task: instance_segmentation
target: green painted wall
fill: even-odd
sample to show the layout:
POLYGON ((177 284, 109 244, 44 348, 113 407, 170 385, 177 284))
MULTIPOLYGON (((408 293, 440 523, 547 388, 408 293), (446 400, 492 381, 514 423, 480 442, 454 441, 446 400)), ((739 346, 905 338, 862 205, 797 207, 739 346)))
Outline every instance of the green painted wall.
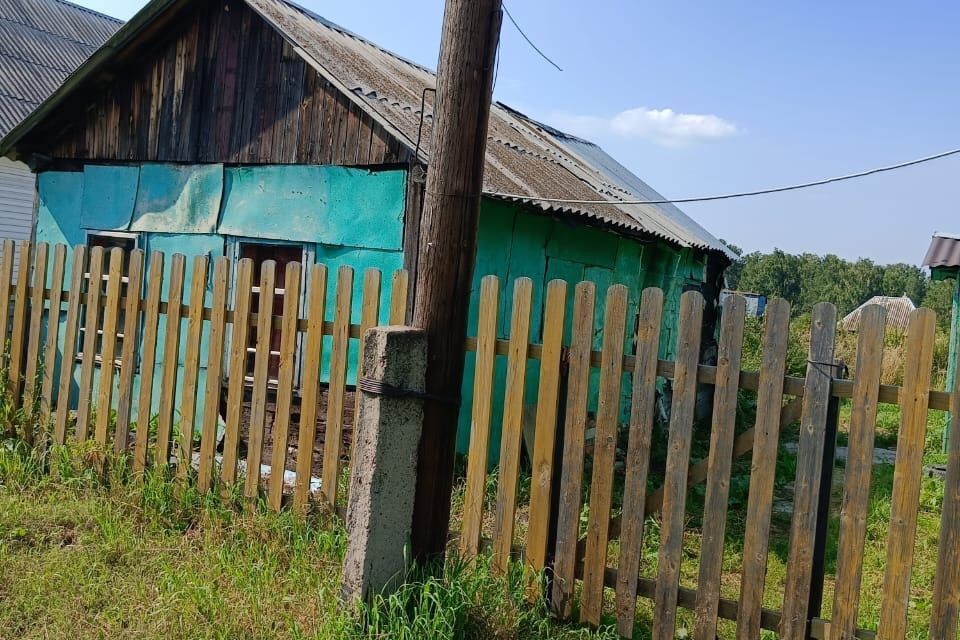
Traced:
MULTIPOLYGON (((138 234, 141 248, 166 252, 165 272, 169 274, 171 254, 187 254, 187 283, 191 277, 193 255, 207 254, 211 259, 228 254, 231 244, 242 239, 281 239, 303 243, 312 249, 316 262, 328 265, 330 276, 327 319, 332 321, 336 271, 342 264, 355 268, 353 319, 359 317, 363 269, 377 267, 384 273, 382 321, 388 316, 390 274, 403 265, 402 244, 406 173, 401 170, 373 171, 335 167, 240 167, 169 165, 150 165, 117 167, 87 166, 85 172, 40 174, 37 239, 49 242, 84 243, 87 229, 148 229, 138 234)), ((602 345, 603 300, 608 286, 619 283, 628 286, 630 317, 635 317, 642 289, 653 285, 666 291, 661 357, 673 355, 679 298, 686 286, 700 286, 704 277, 704 257, 697 252, 677 249, 659 241, 648 243, 526 211, 509 203, 484 201, 481 215, 475 276, 470 295, 469 332, 475 336, 480 279, 490 273, 499 276, 502 286, 499 322, 499 337, 509 336, 513 280, 526 275, 535 281, 531 336, 538 342, 542 334, 542 300, 547 282, 559 278, 570 282, 568 308, 572 307, 574 286, 583 279, 597 283, 595 349, 602 345)), ((490 461, 498 459, 507 359, 501 357, 496 365, 490 461)), ((474 356, 468 353, 458 440, 460 450, 465 452, 469 442, 474 356)), ((527 375, 526 404, 535 404, 539 377, 538 363, 533 362, 527 375)), ((355 382, 358 341, 351 340, 348 381, 355 382)), ((624 375, 623 421, 629 416, 630 377, 624 375)), ((322 377, 329 379, 330 338, 325 342, 322 377)), ((629 319, 625 350, 633 350, 633 320, 629 319)), ((201 384, 205 384, 206 343, 201 349, 201 384)), ((564 339, 570 341, 569 310, 564 339)), ((179 363, 184 363, 185 344, 181 345, 179 363)), ((160 346, 166 331, 161 322, 160 346)), ((158 370, 162 363, 162 347, 158 356, 158 370)), ((597 375, 592 382, 595 397, 597 375)))
MULTIPOLYGON (((664 243, 647 243, 589 227, 575 226, 560 220, 524 211, 511 204, 485 200, 482 208, 478 240, 478 253, 471 295, 469 333, 476 336, 480 281, 487 275, 497 275, 501 281, 498 333, 500 338, 508 338, 512 306, 512 284, 517 277, 526 276, 534 281, 534 311, 531 321, 531 339, 539 341, 542 335, 542 297, 549 280, 562 279, 569 282, 565 342, 569 343, 571 328, 570 314, 575 284, 584 280, 596 282, 598 295, 595 322, 594 347, 600 349, 603 337, 602 327, 606 289, 615 283, 628 286, 630 319, 635 317, 643 289, 652 286, 664 288, 666 295, 661 357, 669 357, 673 354, 680 297, 686 286, 703 284, 705 263, 701 254, 688 250, 678 250, 664 243)), ((495 370, 490 459, 492 464, 498 459, 503 411, 503 393, 506 375, 506 357, 497 357, 495 370)), ((458 450, 465 454, 469 444, 475 364, 475 356, 467 353, 462 396, 464 400, 458 431, 458 450)), ((525 404, 535 405, 539 378, 538 362, 530 362, 525 393, 525 404)), ((631 387, 629 376, 624 375, 622 421, 628 419, 631 387)), ((628 335, 624 349, 633 350, 633 321, 628 319, 628 335)), ((591 410, 595 410, 598 373, 593 373, 591 410)))

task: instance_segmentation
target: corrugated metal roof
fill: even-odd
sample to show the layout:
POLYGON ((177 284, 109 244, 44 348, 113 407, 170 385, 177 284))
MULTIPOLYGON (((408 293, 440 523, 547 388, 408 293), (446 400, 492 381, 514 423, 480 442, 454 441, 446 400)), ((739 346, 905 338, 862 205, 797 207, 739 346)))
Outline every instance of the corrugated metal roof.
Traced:
MULTIPOLYGON (((643 199, 663 199, 659 194, 595 145, 537 122, 499 103, 492 105, 488 139, 485 191, 527 196, 515 199, 544 211, 577 216, 625 231, 647 234, 681 246, 720 252, 734 258, 723 244, 674 205, 627 205, 617 201, 643 199), (569 200, 596 200, 600 196, 611 204, 557 205, 532 198, 547 197, 569 200)), ((337 85, 356 96, 394 134, 428 161, 432 126, 433 92, 426 93, 426 113, 420 118, 424 90, 436 87, 433 72, 394 54, 286 0, 245 0, 250 6, 290 39, 303 55, 337 85)))
POLYGON ((5 135, 55 90, 67 76, 116 31, 122 23, 112 18, 62 0, 0 0, 0 138, 5 135))
POLYGON ((960 267, 960 236, 952 234, 940 233, 936 233, 933 237, 929 248, 922 264, 932 268, 943 267, 960 267))
POLYGON ((917 308, 912 300, 906 296, 899 297, 881 296, 875 296, 843 318, 842 325, 846 331, 853 332, 858 331, 861 313, 865 307, 872 305, 878 305, 884 307, 887 312, 887 328, 903 332, 907 329, 910 314, 917 308))

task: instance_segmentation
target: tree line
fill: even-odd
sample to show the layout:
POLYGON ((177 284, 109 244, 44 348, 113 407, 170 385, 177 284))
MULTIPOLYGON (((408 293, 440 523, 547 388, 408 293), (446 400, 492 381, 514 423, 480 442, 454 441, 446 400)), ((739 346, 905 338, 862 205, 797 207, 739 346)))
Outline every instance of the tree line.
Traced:
POLYGON ((835 303, 840 314, 845 315, 875 295, 896 296, 907 296, 918 306, 927 306, 935 311, 941 324, 949 326, 952 304, 953 280, 933 282, 922 268, 904 263, 881 265, 864 258, 851 262, 835 255, 790 254, 778 249, 770 253, 756 252, 745 254, 733 245, 727 245, 742 256, 726 271, 727 284, 730 289, 784 298, 791 304, 794 315, 808 314, 816 303, 824 301, 835 303))

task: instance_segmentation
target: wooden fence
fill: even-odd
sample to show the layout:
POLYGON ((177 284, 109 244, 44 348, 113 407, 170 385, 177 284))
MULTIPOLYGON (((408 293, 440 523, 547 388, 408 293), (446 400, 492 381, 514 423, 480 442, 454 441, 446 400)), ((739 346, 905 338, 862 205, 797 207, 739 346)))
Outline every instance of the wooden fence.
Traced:
MULTIPOLYGON (((774 299, 767 308, 760 371, 741 371, 745 301, 735 295, 724 304, 717 366, 699 364, 704 300, 696 293, 683 294, 674 361, 659 360, 664 292, 644 290, 636 317, 628 317, 628 289, 616 284, 605 293, 599 327, 595 284, 550 281, 544 296, 542 336, 531 335, 533 283, 524 277, 513 283, 509 339, 498 339, 499 281, 491 275, 481 282, 477 335, 466 343, 476 357, 470 443, 457 545, 466 558, 491 548, 496 569, 517 557, 550 577, 548 596, 559 617, 597 625, 612 611, 622 636, 633 635, 639 597, 653 602, 653 637, 674 637, 679 607, 693 611, 695 639, 714 639, 721 619, 736 621, 737 638, 757 638, 764 628, 787 638, 905 638, 928 410, 951 410, 952 431, 929 637, 956 638, 960 597, 960 392, 930 390, 935 317, 920 308, 910 317, 903 386, 880 384, 885 316, 879 307, 864 310, 852 380, 840 379, 834 367, 835 307, 823 303, 814 308, 807 373, 803 379, 786 375, 790 315, 787 303, 774 299), (901 410, 881 618, 874 629, 857 629, 877 403, 898 404, 901 410), (799 420, 795 487, 782 606, 772 611, 763 606, 777 461, 784 429, 799 420), (853 399, 831 619, 821 619, 826 531, 838 404, 840 398, 853 399), (733 462, 752 452, 738 599, 721 597, 721 584, 733 462), (689 489, 705 482, 697 588, 680 587, 689 489), (485 514, 497 358, 507 360, 496 499, 485 514), (697 395, 705 387, 714 393, 708 456, 693 460, 697 395), (671 406, 663 468, 653 469, 659 396, 663 380, 669 381, 671 406), (658 515, 659 537, 655 577, 644 577, 645 521, 658 515), (756 397, 755 423, 737 432, 737 403, 744 390, 756 397), (536 379, 534 410, 529 412, 527 387, 536 379), (519 489, 529 472, 529 495, 519 489)), ((66 247, 4 242, 0 265, 0 334, 7 342, 7 409, 21 412, 19 436, 33 442, 44 425, 54 443, 91 439, 118 452, 132 452, 134 471, 173 465, 178 479, 195 478, 202 489, 241 487, 249 499, 265 488, 270 508, 280 509, 284 496, 284 473, 261 477, 268 412, 276 415, 269 436, 271 470, 285 469, 291 427, 298 429, 292 506, 302 512, 310 501, 317 421, 325 426, 318 500, 330 509, 342 505, 339 478, 347 452, 342 438, 347 410, 349 344, 381 318, 382 275, 374 269, 363 274, 361 314, 353 318, 354 271, 339 268, 332 315, 327 308, 328 273, 325 266, 286 265, 284 289, 295 292, 309 275, 303 305, 283 303, 282 315, 274 315, 277 275, 274 263, 266 261, 257 280, 250 260, 240 260, 233 275, 229 259, 194 258, 188 283, 185 256, 173 254, 165 277, 163 254, 135 252, 77 247, 69 257, 66 247), (324 350, 330 353, 329 381, 319 380, 324 350), (225 430, 218 459, 218 426, 223 405, 225 430), (290 406, 298 400, 302 412, 294 425, 290 406), (279 326, 279 349, 267 338, 279 326), (240 445, 243 424, 247 427, 245 458, 240 445), (23 265, 14 279, 14 251, 23 265)), ((402 270, 393 275, 389 322, 405 322, 408 275, 402 270)))
MULTIPOLYGON (((468 559, 490 546, 495 566, 502 570, 510 557, 522 557, 530 567, 551 577, 550 600, 559 617, 571 619, 579 592, 579 621, 599 625, 607 602, 622 637, 633 637, 638 597, 652 600, 652 637, 674 638, 679 607, 693 611, 692 638, 711 640, 718 637, 718 619, 736 620, 736 638, 758 638, 764 628, 787 638, 905 638, 928 409, 952 410, 954 434, 960 422, 960 394, 930 390, 935 321, 931 311, 919 308, 910 318, 903 386, 881 385, 885 313, 879 306, 864 310, 852 380, 839 379, 834 360, 836 308, 822 303, 813 309, 809 359, 805 379, 785 375, 791 310, 785 300, 772 300, 766 311, 760 372, 741 371, 746 302, 737 295, 724 302, 717 366, 699 365, 704 300, 697 292, 682 295, 675 361, 659 361, 663 293, 655 288, 644 291, 637 318, 627 318, 628 290, 616 284, 605 293, 603 327, 595 326, 596 290, 591 282, 577 284, 569 312, 567 282, 550 282, 545 297, 542 342, 529 339, 532 282, 524 278, 514 282, 509 340, 497 339, 498 279, 483 279, 477 337, 467 345, 476 355, 472 428, 459 547, 468 559), (899 404, 901 412, 880 619, 875 630, 857 628, 878 402, 899 404), (795 484, 782 606, 777 611, 763 608, 777 461, 784 429, 799 420, 795 484), (832 620, 822 619, 826 533, 839 401, 852 398, 848 455, 840 516, 832 620), (750 451, 752 455, 738 600, 720 597, 732 464, 750 451), (500 464, 496 474, 496 501, 485 515, 495 361, 507 357, 500 464), (680 588, 689 489, 705 482, 696 589, 680 588), (671 380, 672 398, 662 479, 651 486, 651 456, 656 436, 657 378, 671 380), (707 458, 691 461, 697 390, 713 387, 713 409, 707 458), (645 521, 657 514, 659 547, 654 578, 643 578, 645 521), (529 499, 517 502, 523 442, 531 421, 536 429, 530 446, 529 499), (524 417, 525 378, 530 361, 540 361, 535 417, 524 417), (737 401, 743 389, 756 395, 756 423, 737 433, 737 401), (628 424, 619 423, 625 375, 632 386, 628 424), (627 434, 622 460, 617 455, 618 435, 627 434), (593 349, 598 329, 602 329, 602 349, 593 349), (516 532, 517 522, 526 522, 526 532, 516 532)), ((960 448, 955 435, 948 465, 933 607, 929 626, 931 638, 956 639, 960 586, 960 448)))
MULTIPOLYGON (((147 272, 144 252, 77 246, 69 257, 66 246, 22 243, 18 248, 7 239, 0 260, 0 300, 13 302, 0 315, 0 335, 9 340, 6 399, 20 418, 7 425, 29 442, 35 441, 38 427, 48 427, 53 444, 93 439, 105 449, 132 453, 133 470, 174 465, 179 479, 195 474, 200 488, 210 489, 218 478, 225 490, 240 483, 249 499, 266 487, 270 507, 279 511, 283 499, 293 402, 299 401, 300 413, 292 496, 294 508, 303 511, 314 497, 331 510, 341 508, 345 497, 338 491, 346 453, 342 439, 348 398, 347 376, 350 342, 379 322, 382 293, 381 273, 374 269, 364 272, 360 317, 352 317, 355 271, 346 265, 338 270, 332 315, 327 308, 328 272, 324 265, 311 265, 302 310, 298 293, 305 275, 299 262, 286 264, 284 289, 277 287, 276 263, 266 260, 257 276, 249 259, 240 260, 233 275, 229 258, 193 257, 191 282, 186 282, 186 256, 173 254, 165 277, 163 253, 152 252, 147 272), (315 440, 323 435, 322 478, 311 487, 315 440), (272 414, 269 478, 264 486, 263 459, 268 413, 272 414), (320 380, 325 339, 329 347, 329 384, 320 380), (225 421, 221 455, 217 456, 220 419, 225 421), (276 296, 283 296, 282 315, 274 315, 276 296), (14 252, 19 255, 19 278, 13 279, 14 252), (246 431, 246 456, 241 460, 241 432, 246 431), (199 385, 201 365, 206 368, 206 385, 199 385), (297 362, 302 358, 302 376, 296 385, 297 362), (271 343, 279 331, 279 349, 271 343), (274 379, 269 368, 278 361, 274 379), (325 433, 317 434, 318 421, 325 433)), ((402 269, 392 276, 389 322, 404 324, 409 277, 402 269)), ((362 363, 362 340, 356 364, 362 363)))

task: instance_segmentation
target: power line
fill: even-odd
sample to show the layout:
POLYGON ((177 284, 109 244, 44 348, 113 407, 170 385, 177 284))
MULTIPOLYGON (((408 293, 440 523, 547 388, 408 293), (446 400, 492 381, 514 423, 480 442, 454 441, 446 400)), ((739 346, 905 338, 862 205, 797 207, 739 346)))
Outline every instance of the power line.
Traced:
POLYGON ((586 200, 566 199, 510 194, 498 192, 484 192, 484 195, 560 204, 615 204, 638 205, 673 204, 704 202, 749 197, 805 189, 859 178, 900 169, 940 159, 960 153, 960 147, 951 150, 893 165, 875 168, 855 173, 809 182, 787 186, 750 191, 709 196, 672 199, 648 200, 586 200))
POLYGON ((505 2, 501 4, 504 12, 510 21, 525 40, 541 57, 553 66, 559 71, 563 72, 563 69, 543 52, 537 46, 526 34, 513 17, 507 7, 505 2))

